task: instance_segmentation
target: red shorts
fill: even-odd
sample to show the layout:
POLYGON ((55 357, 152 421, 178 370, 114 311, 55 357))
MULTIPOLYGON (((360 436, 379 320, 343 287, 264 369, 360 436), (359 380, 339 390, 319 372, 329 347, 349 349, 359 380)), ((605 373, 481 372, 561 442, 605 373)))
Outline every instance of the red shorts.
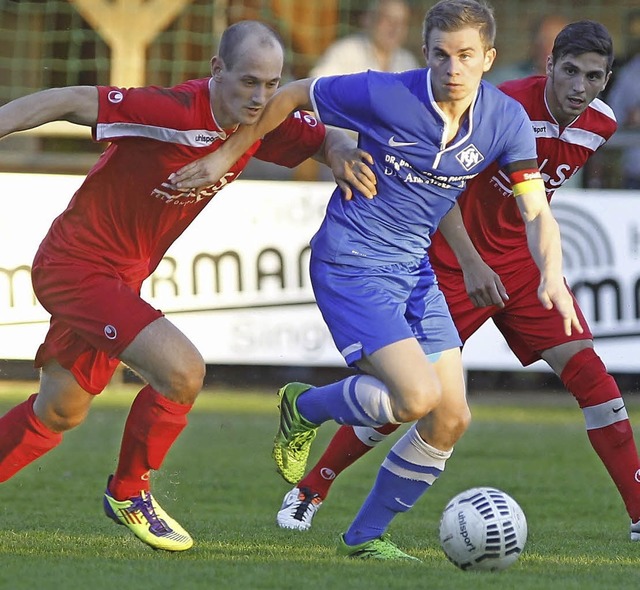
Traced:
POLYGON ((109 382, 119 363, 118 357, 143 328, 163 315, 139 297, 142 280, 125 281, 107 268, 74 262, 52 262, 39 255, 32 269, 32 280, 35 294, 42 305, 51 315, 50 328, 36 355, 35 366, 40 368, 48 361, 54 359, 62 366, 71 371, 82 388, 92 394, 99 394, 109 382))
POLYGON ((445 296, 452 316, 463 342, 479 329, 484 322, 491 318, 522 365, 526 366, 540 359, 540 353, 553 347, 569 342, 593 338, 574 296, 574 304, 578 318, 584 330, 582 334, 575 331, 568 337, 564 332, 564 326, 561 315, 554 309, 546 310, 540 302, 537 295, 540 279, 540 273, 532 260, 530 266, 519 264, 517 269, 510 273, 498 273, 510 298, 503 309, 495 306, 478 308, 474 307, 466 292, 462 272, 458 270, 434 267, 439 285, 445 296))

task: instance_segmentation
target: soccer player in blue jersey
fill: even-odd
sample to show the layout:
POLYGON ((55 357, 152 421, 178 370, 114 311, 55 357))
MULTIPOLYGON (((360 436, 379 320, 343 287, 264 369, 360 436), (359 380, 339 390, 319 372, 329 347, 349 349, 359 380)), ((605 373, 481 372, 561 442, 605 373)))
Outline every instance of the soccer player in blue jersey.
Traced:
POLYGON ((316 300, 336 344, 348 364, 360 369, 356 375, 323 387, 291 382, 280 389, 280 425, 272 452, 279 471, 288 482, 295 483, 303 476, 310 447, 320 424, 331 419, 343 425, 370 426, 415 422, 385 457, 374 486, 348 530, 339 539, 338 553, 346 557, 382 559, 414 559, 395 546, 385 534, 394 516, 411 508, 442 472, 455 444, 469 426, 470 413, 466 400, 460 350, 461 342, 427 257, 431 235, 464 189, 466 182, 496 160, 510 177, 533 255, 541 273, 539 300, 550 313, 561 313, 566 333, 581 329, 571 297, 563 281, 559 230, 549 208, 536 160, 535 140, 530 122, 521 105, 481 79, 494 61, 495 22, 489 5, 473 0, 441 0, 429 10, 424 20, 423 47, 427 68, 396 74, 374 72, 297 81, 284 87, 273 97, 256 126, 239 130, 213 155, 183 168, 172 179, 179 186, 197 186, 223 174, 253 141, 272 128, 294 109, 311 105, 323 123, 358 131, 360 147, 373 156, 378 185, 376 198, 344 200, 337 189, 330 200, 322 226, 312 240, 311 277, 316 300))

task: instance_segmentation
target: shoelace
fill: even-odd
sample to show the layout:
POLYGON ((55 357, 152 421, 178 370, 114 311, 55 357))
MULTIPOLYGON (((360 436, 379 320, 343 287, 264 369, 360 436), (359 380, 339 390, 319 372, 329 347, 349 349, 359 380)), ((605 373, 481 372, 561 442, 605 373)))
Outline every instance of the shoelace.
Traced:
POLYGON ((322 501, 318 494, 312 494, 305 490, 302 489, 298 497, 299 503, 294 514, 293 518, 300 521, 305 521, 308 514, 316 509, 318 504, 322 501))
POLYGON ((291 453, 295 456, 302 451, 305 445, 310 442, 315 438, 316 434, 316 429, 305 429, 305 430, 293 433, 290 437, 289 449, 291 453))
POLYGON ((151 495, 144 492, 142 492, 140 496, 132 500, 132 505, 127 510, 130 512, 140 511, 150 524, 150 531, 157 535, 167 534, 172 532, 165 522, 157 516, 151 499, 151 495))

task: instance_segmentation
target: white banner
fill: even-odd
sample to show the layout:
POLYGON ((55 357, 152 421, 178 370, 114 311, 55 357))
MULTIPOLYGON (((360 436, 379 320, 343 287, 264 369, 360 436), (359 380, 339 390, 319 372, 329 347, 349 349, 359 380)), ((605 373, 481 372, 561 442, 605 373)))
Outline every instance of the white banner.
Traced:
MULTIPOLYGON (((224 189, 171 248, 153 276, 144 284, 143 295, 191 338, 209 364, 245 364, 335 366, 343 365, 313 300, 308 275, 308 241, 318 228, 333 186, 327 183, 237 181, 224 189)), ((635 194, 618 191, 584 191, 565 189, 554 198, 554 210, 562 228, 566 275, 579 300, 596 338, 596 347, 611 371, 640 373, 640 205, 635 194)), ((62 211, 83 178, 75 176, 0 174, 0 184, 4 198, 0 229, 0 359, 32 359, 46 331, 49 317, 33 298, 28 271, 38 245, 55 216, 62 211)), ((463 356, 468 369, 522 370, 520 365, 490 322, 468 341, 463 356)), ((547 366, 539 362, 533 368, 543 371, 547 366)))

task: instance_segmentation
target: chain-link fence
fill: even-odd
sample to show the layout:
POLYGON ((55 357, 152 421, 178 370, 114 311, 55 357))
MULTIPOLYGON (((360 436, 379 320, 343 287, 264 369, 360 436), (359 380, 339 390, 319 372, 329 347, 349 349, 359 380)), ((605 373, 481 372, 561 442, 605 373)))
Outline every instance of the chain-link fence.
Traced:
MULTIPOLYGON (((304 77, 323 51, 335 39, 358 30, 369 0, 172 0, 0 0, 0 104, 42 88, 79 84, 158 85, 169 86, 187 79, 209 75, 209 59, 215 52, 221 33, 228 24, 247 18, 257 18, 274 26, 283 38, 287 51, 285 78, 304 77)), ((498 65, 523 60, 529 52, 532 24, 543 14, 556 13, 572 20, 591 18, 607 25, 614 39, 620 61, 625 59, 634 38, 640 38, 640 32, 629 23, 640 22, 640 0, 536 0, 493 0, 498 26, 498 65)), ((51 169, 53 158, 21 159, 21 151, 96 152, 84 140, 56 138, 39 138, 22 142, 17 150, 12 145, 10 158, 2 158, 1 168, 36 166, 48 161, 51 169)), ((421 60, 421 33, 423 14, 433 2, 410 0, 412 16, 407 47, 421 60)), ((64 171, 74 166, 71 158, 64 171)), ((79 159, 81 169, 88 162, 79 159)))

